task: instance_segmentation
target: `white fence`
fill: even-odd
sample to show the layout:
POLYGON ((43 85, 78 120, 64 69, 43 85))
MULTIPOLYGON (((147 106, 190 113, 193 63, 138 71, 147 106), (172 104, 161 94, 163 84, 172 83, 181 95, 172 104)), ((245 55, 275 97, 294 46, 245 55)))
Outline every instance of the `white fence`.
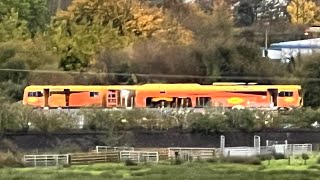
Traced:
POLYGON ((223 149, 223 155, 228 157, 231 156, 246 156, 244 157, 250 156, 254 156, 260 154, 260 150, 259 148, 251 147, 228 147, 223 149))
POLYGON ((168 148, 168 159, 181 158, 189 161, 191 159, 208 159, 213 158, 216 154, 216 148, 189 148, 176 147, 172 147, 168 148))
POLYGON ((96 151, 97 153, 101 152, 114 151, 132 151, 135 149, 132 147, 119 147, 103 146, 96 146, 96 151))
POLYGON ((224 156, 245 156, 243 157, 250 156, 261 155, 277 153, 279 154, 283 154, 287 156, 296 155, 300 155, 304 153, 308 154, 313 152, 312 151, 312 144, 274 144, 276 145, 268 146, 261 146, 260 148, 250 147, 228 147, 223 149, 222 151, 224 156))
POLYGON ((120 159, 121 161, 130 160, 138 162, 138 163, 143 162, 154 162, 158 163, 159 161, 159 153, 157 152, 138 151, 137 151, 120 151, 120 159))
POLYGON ((60 154, 57 154, 53 155, 24 155, 24 162, 26 166, 40 167, 57 166, 69 164, 69 157, 67 154, 63 154, 59 155, 60 154))
POLYGON ((312 144, 286 144, 282 145, 277 144, 279 145, 274 145, 276 154, 277 153, 279 153, 287 155, 300 155, 304 153, 305 153, 307 154, 312 153, 312 144))

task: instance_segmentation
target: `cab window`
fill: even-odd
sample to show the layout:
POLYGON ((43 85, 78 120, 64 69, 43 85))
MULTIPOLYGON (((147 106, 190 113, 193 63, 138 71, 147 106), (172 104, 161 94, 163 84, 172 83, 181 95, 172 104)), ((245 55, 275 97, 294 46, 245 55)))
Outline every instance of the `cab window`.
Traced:
POLYGON ((43 95, 43 93, 39 91, 35 92, 28 92, 28 97, 42 97, 43 95))
POLYGON ((99 92, 90 92, 90 97, 95 97, 99 96, 99 92))
POLYGON ((279 97, 292 97, 293 96, 293 92, 285 91, 283 91, 279 93, 279 97))

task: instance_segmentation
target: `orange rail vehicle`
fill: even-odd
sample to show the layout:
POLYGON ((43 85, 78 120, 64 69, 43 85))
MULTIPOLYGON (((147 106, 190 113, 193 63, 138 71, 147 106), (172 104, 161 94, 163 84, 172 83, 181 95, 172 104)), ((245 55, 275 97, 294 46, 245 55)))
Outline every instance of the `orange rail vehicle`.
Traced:
POLYGON ((220 106, 220 107, 233 108, 239 107, 244 108, 270 108, 274 109, 283 108, 300 108, 303 104, 303 100, 301 96, 301 86, 297 85, 262 85, 239 83, 214 83, 211 85, 189 84, 155 84, 133 85, 117 85, 95 86, 29 86, 25 88, 23 100, 23 104, 41 108, 47 107, 48 108, 76 108, 87 107, 120 108, 132 107, 141 108, 157 108, 161 107, 176 108, 183 107, 198 108, 220 106))

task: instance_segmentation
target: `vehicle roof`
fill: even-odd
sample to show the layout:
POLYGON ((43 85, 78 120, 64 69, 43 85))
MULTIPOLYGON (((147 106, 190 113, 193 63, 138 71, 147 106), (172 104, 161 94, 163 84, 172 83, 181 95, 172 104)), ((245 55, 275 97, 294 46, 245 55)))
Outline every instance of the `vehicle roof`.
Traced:
POLYGON ((65 89, 69 89, 70 91, 91 90, 104 90, 109 89, 118 90, 122 89, 131 90, 139 90, 143 91, 150 90, 183 90, 204 91, 208 90, 227 91, 267 91, 267 89, 278 89, 279 91, 297 89, 301 89, 301 85, 211 85, 189 84, 184 84, 155 84, 133 85, 33 85, 25 87, 25 91, 33 91, 46 89, 50 89, 50 91, 62 91, 65 89))

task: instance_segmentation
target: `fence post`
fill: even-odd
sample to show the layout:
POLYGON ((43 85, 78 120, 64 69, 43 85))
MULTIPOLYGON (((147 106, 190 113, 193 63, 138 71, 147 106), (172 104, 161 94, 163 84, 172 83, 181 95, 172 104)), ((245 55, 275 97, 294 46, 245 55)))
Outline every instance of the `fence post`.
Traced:
POLYGON ((43 156, 45 157, 45 165, 47 168, 47 162, 48 164, 47 159, 48 158, 47 155, 43 156))
POLYGON ((37 161, 36 163, 37 159, 37 156, 34 156, 34 164, 36 168, 37 166, 37 161))
POLYGON ((254 138, 254 147, 257 154, 260 154, 260 136, 255 135, 254 138))
POLYGON ((159 161, 159 152, 156 153, 157 157, 157 164, 159 161))
POLYGON ((55 157, 56 161, 56 166, 60 165, 59 164, 59 155, 55 155, 56 159, 55 157))
POLYGON ((220 137, 220 147, 221 149, 225 148, 225 137, 226 136, 222 135, 220 137))
POLYGON ((223 156, 223 154, 225 146, 225 137, 226 136, 222 135, 220 137, 220 152, 221 150, 220 154, 221 152, 220 156, 223 156))
POLYGON ((72 157, 71 159, 71 154, 67 154, 67 164, 69 165, 73 164, 71 163, 72 157))

